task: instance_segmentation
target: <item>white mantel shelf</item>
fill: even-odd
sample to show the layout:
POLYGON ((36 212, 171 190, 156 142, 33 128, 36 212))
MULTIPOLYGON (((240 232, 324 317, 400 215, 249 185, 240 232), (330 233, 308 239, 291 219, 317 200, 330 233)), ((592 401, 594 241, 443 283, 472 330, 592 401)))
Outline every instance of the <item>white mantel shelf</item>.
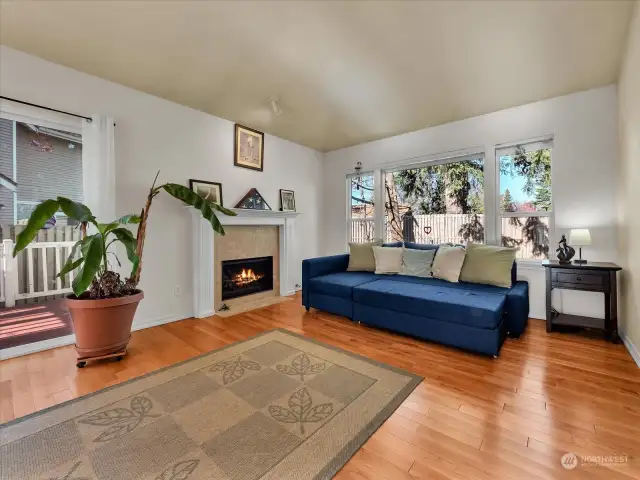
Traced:
MULTIPOLYGON (((215 270, 214 265, 214 249, 216 234, 207 220, 203 218, 200 212, 189 206, 184 206, 190 211, 192 220, 193 256, 193 299, 194 317, 199 318, 207 317, 215 314, 214 281, 215 270)), ((293 237, 293 231, 295 227, 295 218, 301 213, 266 210, 231 209, 237 216, 229 216, 216 212, 218 219, 222 225, 279 226, 279 259, 280 295, 285 296, 293 294, 295 290, 294 286, 289 285, 289 266, 295 257, 293 237)))
MULTIPOLYGON (((263 217, 268 218, 277 217, 294 218, 301 214, 298 212, 284 212, 282 211, 264 210, 242 209, 238 208, 230 208, 231 211, 242 217, 246 216, 251 217, 263 217)), ((225 215, 219 215, 222 217, 230 218, 229 216, 225 215)))

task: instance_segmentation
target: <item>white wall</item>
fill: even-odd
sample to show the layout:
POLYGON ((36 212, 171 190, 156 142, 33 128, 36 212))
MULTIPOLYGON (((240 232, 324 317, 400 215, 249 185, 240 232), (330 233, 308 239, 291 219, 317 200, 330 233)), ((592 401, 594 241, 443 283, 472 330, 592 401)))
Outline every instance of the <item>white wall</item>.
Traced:
MULTIPOLYGON (((561 235, 573 227, 590 227, 594 246, 583 249, 583 257, 596 261, 616 261, 616 162, 618 149, 617 136, 617 86, 608 86, 522 106, 389 138, 327 153, 325 158, 323 201, 324 219, 322 254, 330 254, 346 251, 346 199, 345 175, 352 172, 357 160, 363 163, 363 171, 384 168, 384 164, 429 155, 479 147, 485 151, 485 179, 495 179, 494 146, 553 134, 552 175, 556 228, 550 239, 554 248, 561 235)), ((554 292, 554 306, 563 312, 603 317, 604 309, 601 295, 584 292, 559 292, 554 292)), ((520 277, 530 281, 531 297, 531 315, 540 318, 545 316, 544 273, 542 266, 529 269, 520 268, 520 277)), ((495 214, 495 183, 485 180, 485 209, 489 219, 495 214)), ((492 241, 493 232, 487 231, 487 241, 492 241)))
MULTIPOLYGON (((189 178, 222 182, 224 206, 234 206, 250 188, 256 187, 275 211, 279 208, 279 188, 295 190, 297 210, 302 213, 296 220, 294 260, 289 271, 290 290, 301 280, 301 259, 318 255, 319 215, 323 156, 319 152, 270 135, 265 135, 264 173, 232 166, 234 129, 232 122, 185 107, 91 76, 75 71, 5 47, 0 47, 0 95, 85 115, 100 114, 113 116, 116 121, 116 206, 118 214, 139 213, 157 170, 161 170, 160 181, 187 184, 189 178)), ((146 296, 136 316, 135 325, 192 316, 191 246, 189 214, 176 199, 161 195, 155 199, 150 215, 141 284, 146 296), (180 286, 181 296, 174 296, 175 286, 180 286)))
POLYGON ((640 4, 637 2, 630 28, 626 53, 621 72, 619 84, 620 132, 620 176, 619 231, 620 261, 624 269, 621 280, 621 324, 630 350, 640 366, 640 241, 640 216, 637 211, 640 200, 640 4))

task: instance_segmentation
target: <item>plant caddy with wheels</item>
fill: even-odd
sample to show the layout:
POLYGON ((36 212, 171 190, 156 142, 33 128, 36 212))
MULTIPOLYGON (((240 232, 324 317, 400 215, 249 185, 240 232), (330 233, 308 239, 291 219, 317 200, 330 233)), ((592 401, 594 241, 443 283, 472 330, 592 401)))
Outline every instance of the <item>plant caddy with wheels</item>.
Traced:
POLYGON ((163 191, 200 211, 203 217, 210 222, 214 231, 224 236, 224 230, 216 215, 215 210, 233 217, 235 213, 214 203, 210 203, 193 191, 183 185, 168 183, 155 186, 159 171, 148 193, 146 203, 139 215, 126 215, 109 223, 99 223, 87 206, 63 197, 43 201, 33 211, 24 230, 17 237, 13 253, 14 257, 31 243, 50 218, 59 210, 78 223, 82 233, 81 238, 73 247, 65 263, 56 276, 62 278, 70 272, 75 272, 72 284, 73 293, 65 298, 70 313, 76 338, 77 367, 82 368, 88 361, 106 358, 123 359, 130 339, 132 322, 139 302, 143 299, 143 291, 137 288, 141 275, 143 251, 148 217, 152 202, 156 195, 163 191), (118 273, 111 270, 110 254, 120 266, 120 260, 110 248, 118 243, 123 245, 132 267, 130 276, 123 280, 118 273), (126 225, 138 225, 136 237, 126 225))

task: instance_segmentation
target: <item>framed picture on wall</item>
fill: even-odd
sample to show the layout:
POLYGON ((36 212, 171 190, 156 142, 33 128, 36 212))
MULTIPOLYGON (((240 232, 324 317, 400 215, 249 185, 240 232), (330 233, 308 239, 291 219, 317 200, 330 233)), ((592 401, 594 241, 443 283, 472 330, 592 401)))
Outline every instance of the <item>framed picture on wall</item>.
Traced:
POLYGON ((192 190, 209 202, 218 204, 223 207, 222 187, 221 183, 190 179, 189 184, 190 189, 192 190))
POLYGON ((235 123, 234 156, 234 165, 245 168, 261 171, 263 171, 264 137, 263 133, 235 123))
POLYGON ((288 190, 280 189, 281 211, 288 212, 296 212, 295 201, 295 196, 294 191, 288 190))

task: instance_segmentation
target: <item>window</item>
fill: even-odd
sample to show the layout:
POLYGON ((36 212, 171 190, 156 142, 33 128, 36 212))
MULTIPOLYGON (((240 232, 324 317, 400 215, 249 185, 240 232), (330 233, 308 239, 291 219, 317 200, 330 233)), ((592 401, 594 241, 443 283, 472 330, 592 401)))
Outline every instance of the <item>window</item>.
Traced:
POLYGON ((433 162, 411 168, 384 172, 385 230, 385 238, 387 242, 400 241, 437 244, 448 243, 484 242, 484 159, 482 153, 448 160, 441 162, 433 162))
POLYGON ((350 198, 350 205, 348 222, 349 234, 348 238, 350 242, 361 243, 371 242, 375 239, 374 226, 374 177, 372 173, 367 173, 348 177, 347 187, 350 198))
POLYGON ((519 247, 517 258, 534 260, 549 258, 549 235, 553 217, 551 174, 552 141, 547 141, 516 145, 515 147, 496 148, 496 157, 499 170, 499 224, 501 245, 512 247, 519 247))

